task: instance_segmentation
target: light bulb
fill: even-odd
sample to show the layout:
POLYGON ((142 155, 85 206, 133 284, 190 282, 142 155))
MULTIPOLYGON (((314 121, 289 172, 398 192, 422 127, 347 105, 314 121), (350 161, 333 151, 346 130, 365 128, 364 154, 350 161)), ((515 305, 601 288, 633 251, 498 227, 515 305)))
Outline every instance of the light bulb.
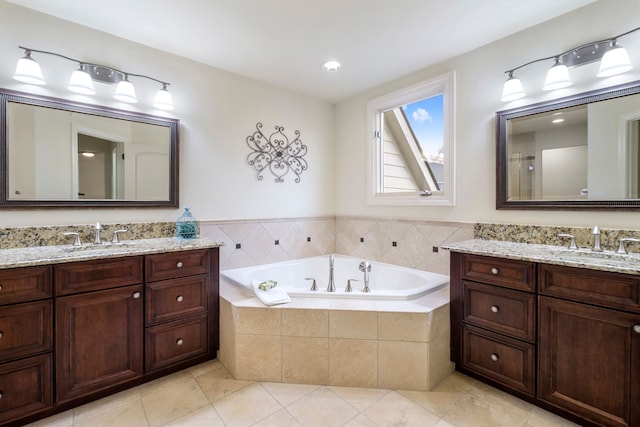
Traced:
POLYGON ((174 109, 172 98, 171 94, 167 90, 167 85, 163 83, 163 86, 157 93, 153 104, 155 108, 163 110, 170 111, 174 109))
POLYGON ((40 66, 31 56, 31 51, 27 50, 26 49, 24 57, 18 60, 15 72, 13 78, 16 80, 26 83, 38 85, 42 85, 46 84, 40 66))
POLYGON ((559 63, 557 59, 555 63, 549 70, 546 77, 545 82, 543 86, 543 90, 549 91, 564 88, 570 86, 572 82, 569 76, 568 68, 564 65, 559 63))
POLYGON ((74 92, 86 95, 94 95, 95 93, 91 77, 86 71, 82 63, 79 68, 72 73, 68 86, 68 89, 74 92))
POLYGON ((608 77, 626 72, 632 69, 633 67, 626 49, 618 45, 614 42, 612 49, 606 52, 602 58, 597 76, 598 77, 608 77))
POLYGON ((512 72, 510 72, 508 80, 504 83, 502 95, 501 100, 503 102, 507 102, 522 98, 527 94, 524 91, 520 80, 514 77, 512 72))
POLYGON ((128 103, 137 103, 137 98, 135 93, 135 89, 132 83, 128 81, 126 74, 125 78, 118 83, 115 94, 114 93, 114 98, 120 101, 128 103))

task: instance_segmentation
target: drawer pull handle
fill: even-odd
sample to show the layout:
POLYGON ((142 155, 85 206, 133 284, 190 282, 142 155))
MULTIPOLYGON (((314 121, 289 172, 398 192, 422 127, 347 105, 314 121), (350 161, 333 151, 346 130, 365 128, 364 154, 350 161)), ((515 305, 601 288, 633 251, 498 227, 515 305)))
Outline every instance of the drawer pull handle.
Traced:
POLYGON ((139 299, 141 297, 141 293, 137 291, 138 292, 134 292, 132 296, 135 299, 139 299))
POLYGON ((3 397, 3 394, 0 390, 0 399, 4 398, 3 397))
POLYGON ((3 332, 0 331, 0 339, 3 338, 3 332))
POLYGON ((498 355, 494 353, 495 354, 491 354, 491 360, 495 362, 497 362, 499 360, 499 356, 498 355))
POLYGON ((491 267, 491 272, 493 275, 497 275, 499 273, 499 269, 494 267, 492 269, 491 267))
POLYGON ((177 345, 179 346, 183 345, 183 341, 184 342, 182 338, 179 338, 176 342, 177 345))
POLYGON ((636 325, 634 325, 633 328, 634 332, 639 333, 640 333, 640 324, 636 325))
POLYGON ((495 305, 492 305, 490 309, 492 313, 498 313, 500 311, 499 306, 495 305))
POLYGON ((2 285, 0 285, 0 291, 2 291, 2 285))
POLYGON ((179 295, 176 299, 177 302, 182 302, 184 299, 185 298, 181 295, 179 295))
POLYGON ((183 263, 184 262, 180 261, 176 263, 176 267, 178 268, 182 268, 183 267, 183 263))

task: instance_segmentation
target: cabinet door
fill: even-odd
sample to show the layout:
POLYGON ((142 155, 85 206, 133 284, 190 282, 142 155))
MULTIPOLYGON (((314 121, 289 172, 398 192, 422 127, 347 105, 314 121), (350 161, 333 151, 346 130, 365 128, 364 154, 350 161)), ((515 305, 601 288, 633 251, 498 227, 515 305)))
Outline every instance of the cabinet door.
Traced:
POLYGON ((52 403, 51 362, 51 354, 41 355, 0 365, 0 424, 25 416, 50 408, 52 403))
POLYGON ((67 401, 143 375, 143 309, 142 284, 58 298, 56 302, 56 382, 57 386, 56 395, 57 402, 67 401))
POLYGON ((539 343, 538 398, 544 401, 604 426, 640 426, 640 405, 638 401, 640 390, 640 332, 640 316, 547 297, 539 297, 539 343))

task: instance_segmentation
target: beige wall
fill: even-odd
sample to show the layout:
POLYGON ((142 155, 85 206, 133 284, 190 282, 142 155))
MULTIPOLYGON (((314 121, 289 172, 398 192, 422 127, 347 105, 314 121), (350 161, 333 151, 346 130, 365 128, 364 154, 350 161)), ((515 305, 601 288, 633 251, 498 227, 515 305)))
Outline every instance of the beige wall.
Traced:
MULTIPOLYGON (((49 95, 155 114, 150 103, 157 86, 141 80, 137 87, 140 103, 133 107, 112 101, 107 88, 100 84, 99 95, 93 99, 71 94, 65 88, 74 64, 54 57, 37 56, 50 85, 43 87, 28 86, 12 80, 15 63, 22 54, 17 45, 58 52, 66 55, 168 80, 176 108, 172 115, 180 119, 180 194, 181 206, 191 206, 195 216, 203 220, 323 217, 327 215, 415 219, 432 221, 483 222, 640 228, 639 215, 632 212, 581 212, 495 211, 495 147, 494 114, 498 110, 640 78, 640 32, 627 36, 620 41, 629 51, 637 67, 632 73, 604 80, 595 80, 596 63, 572 71, 576 85, 561 92, 543 93, 540 89, 548 63, 529 66, 518 75, 532 95, 507 105, 500 102, 500 92, 505 79, 504 70, 587 42, 621 33, 636 26, 640 5, 637 0, 602 0, 584 8, 432 67, 391 82, 333 106, 306 96, 271 86, 12 5, 0 0, 0 87, 49 95), (367 206, 366 201, 366 101, 454 69, 456 73, 456 159, 457 207, 367 206), (299 184, 294 183, 292 173, 285 177, 285 184, 276 184, 269 173, 260 182, 245 161, 249 151, 245 141, 259 120, 267 130, 281 124, 289 132, 300 130, 303 142, 309 146, 309 169, 303 173, 299 184)), ((0 227, 103 222, 173 221, 181 214, 179 209, 100 210, 15 210, 2 212, 0 227)))
MULTIPOLYGON (((132 77, 139 100, 135 106, 119 103, 111 98, 112 88, 102 84, 95 84, 98 94, 94 97, 84 97, 65 90, 71 73, 76 68, 73 63, 51 56, 35 55, 49 84, 43 87, 26 85, 12 79, 17 59, 24 54, 17 45, 56 52, 72 57, 154 77, 171 82, 170 88, 176 108, 171 115, 180 119, 180 206, 191 206, 193 214, 200 219, 310 217, 333 215, 335 211, 333 158, 334 154, 333 105, 303 95, 264 84, 77 25, 12 5, 0 0, 0 87, 160 115, 150 104, 159 85, 132 77), (267 172, 261 182, 245 160, 250 151, 244 140, 254 131, 257 122, 263 122, 265 130, 271 133, 276 125, 284 126, 287 136, 299 129, 302 141, 308 146, 308 170, 302 173, 300 183, 295 184, 293 172, 286 175, 284 183, 275 183, 271 174, 267 172)), ((181 213, 181 209, 116 209, 84 210, 14 210, 2 212, 0 226, 17 226, 136 221, 174 221, 181 213)), ((213 40, 202 43, 217 43, 213 40)))
POLYGON ((336 160, 338 186, 336 196, 337 216, 371 216, 380 217, 550 225, 562 225, 640 228, 640 215, 632 212, 592 212, 496 211, 495 203, 495 112, 501 110, 610 85, 640 79, 640 31, 622 38, 619 43, 628 49, 635 67, 631 73, 606 79, 595 79, 598 64, 589 64, 571 71, 575 83, 572 87, 552 93, 544 93, 540 88, 551 62, 532 65, 517 73, 530 96, 511 103, 500 103, 502 86, 506 78, 504 71, 534 59, 552 55, 585 43, 613 36, 637 27, 640 5, 637 0, 602 0, 588 6, 445 62, 391 82, 338 104, 336 108, 336 143, 339 150, 336 160), (367 206, 366 201, 366 104, 368 100, 436 76, 454 69, 456 73, 456 163, 457 207, 441 207, 367 206))

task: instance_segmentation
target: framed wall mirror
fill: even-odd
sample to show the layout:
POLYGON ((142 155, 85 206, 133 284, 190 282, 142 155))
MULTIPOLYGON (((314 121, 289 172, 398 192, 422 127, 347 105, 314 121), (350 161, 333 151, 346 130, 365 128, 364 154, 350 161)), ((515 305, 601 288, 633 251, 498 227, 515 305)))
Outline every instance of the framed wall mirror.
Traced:
POLYGON ((502 209, 640 209, 640 81, 503 111, 496 112, 497 153, 496 208, 502 209))
POLYGON ((179 120, 73 102, 49 97, 36 96, 5 90, 0 90, 0 196, 0 208, 57 207, 178 207, 178 142, 179 120))

